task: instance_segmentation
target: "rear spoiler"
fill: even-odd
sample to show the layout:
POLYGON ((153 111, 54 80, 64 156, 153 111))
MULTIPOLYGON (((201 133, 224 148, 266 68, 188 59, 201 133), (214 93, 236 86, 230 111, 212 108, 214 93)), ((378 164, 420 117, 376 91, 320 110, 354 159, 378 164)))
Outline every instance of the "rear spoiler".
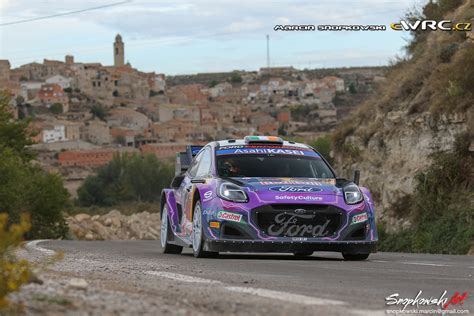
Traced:
POLYGON ((186 151, 184 152, 180 152, 176 154, 175 175, 176 176, 181 174, 187 170, 191 164, 193 157, 195 157, 204 146, 194 145, 187 145, 186 147, 186 151))

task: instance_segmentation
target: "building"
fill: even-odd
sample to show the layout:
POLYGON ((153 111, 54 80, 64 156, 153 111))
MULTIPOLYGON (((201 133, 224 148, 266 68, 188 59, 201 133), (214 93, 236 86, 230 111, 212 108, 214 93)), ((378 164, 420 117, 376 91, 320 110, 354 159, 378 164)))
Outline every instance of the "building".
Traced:
POLYGON ((42 103, 47 105, 51 105, 56 103, 60 103, 64 107, 68 105, 68 98, 67 96, 61 87, 57 84, 43 84, 37 95, 38 100, 42 103))
POLYGON ((96 149, 90 150, 68 151, 60 152, 58 155, 58 159, 59 163, 63 166, 70 166, 93 167, 97 167, 105 165, 113 159, 114 155, 126 153, 132 154, 138 152, 138 151, 132 148, 112 148, 108 149, 96 149))
POLYGON ((11 66, 9 61, 7 60, 0 60, 0 82, 10 81, 10 74, 11 66))
POLYGON ((55 125, 51 128, 44 129, 41 131, 42 137, 42 142, 45 143, 50 143, 67 140, 66 139, 65 126, 63 125, 55 125))
POLYGON ((99 145, 106 145, 112 143, 112 138, 110 133, 110 129, 106 122, 98 120, 92 120, 87 122, 83 129, 82 136, 81 138, 86 140, 94 144, 99 145))
POLYGON ((187 143, 161 143, 157 144, 150 144, 144 145, 140 147, 142 154, 154 154, 158 158, 170 158, 175 157, 177 152, 181 152, 185 151, 185 150, 187 143))
POLYGON ((62 89, 70 88, 71 86, 72 78, 65 77, 61 75, 56 75, 46 79, 46 83, 49 84, 55 84, 59 85, 62 89))
POLYGON ((113 47, 114 47, 114 66, 117 67, 123 66, 125 65, 124 46, 121 35, 117 33, 113 47))

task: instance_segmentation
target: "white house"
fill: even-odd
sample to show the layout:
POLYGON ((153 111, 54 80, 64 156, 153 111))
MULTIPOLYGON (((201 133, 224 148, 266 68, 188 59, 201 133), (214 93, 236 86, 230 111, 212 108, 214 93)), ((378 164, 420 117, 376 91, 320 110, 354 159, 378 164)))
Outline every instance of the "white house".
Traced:
POLYGON ((63 125, 54 125, 53 129, 43 129, 42 134, 42 139, 43 143, 50 143, 67 140, 66 139, 65 132, 65 126, 63 125))
POLYGON ((71 87, 72 78, 65 77, 60 75, 56 75, 46 79, 46 83, 51 84, 58 84, 63 89, 71 87))

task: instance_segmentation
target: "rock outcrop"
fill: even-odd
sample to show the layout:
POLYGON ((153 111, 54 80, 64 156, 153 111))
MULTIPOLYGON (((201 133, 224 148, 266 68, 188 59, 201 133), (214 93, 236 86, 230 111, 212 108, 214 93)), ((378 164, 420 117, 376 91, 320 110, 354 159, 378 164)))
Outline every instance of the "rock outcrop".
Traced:
POLYGON ((159 213, 140 212, 129 216, 122 215, 118 210, 114 210, 102 216, 97 215, 91 216, 87 214, 79 214, 66 218, 73 238, 84 240, 135 240, 142 239, 155 240, 159 239, 160 233, 160 226, 161 222, 159 213))

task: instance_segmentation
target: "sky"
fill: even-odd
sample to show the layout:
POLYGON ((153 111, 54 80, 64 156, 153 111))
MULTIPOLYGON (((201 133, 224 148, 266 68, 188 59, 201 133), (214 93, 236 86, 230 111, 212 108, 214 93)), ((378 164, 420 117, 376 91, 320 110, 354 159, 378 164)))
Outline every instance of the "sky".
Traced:
POLYGON ((385 65, 397 55, 402 55, 408 34, 402 31, 392 31, 388 25, 399 20, 408 9, 424 4, 424 0, 241 0, 173 0, 0 0, 0 59, 9 59, 13 67, 35 61, 41 62, 43 58, 63 60, 65 55, 72 54, 77 62, 98 62, 109 66, 114 62, 112 45, 116 34, 120 33, 125 43, 125 59, 141 71, 153 71, 169 75, 240 70, 256 70, 266 66, 266 34, 270 36, 270 66, 293 66, 297 68, 316 68, 385 65), (364 31, 354 32, 275 32, 273 26, 287 24, 387 24, 387 31, 373 32, 364 31))

